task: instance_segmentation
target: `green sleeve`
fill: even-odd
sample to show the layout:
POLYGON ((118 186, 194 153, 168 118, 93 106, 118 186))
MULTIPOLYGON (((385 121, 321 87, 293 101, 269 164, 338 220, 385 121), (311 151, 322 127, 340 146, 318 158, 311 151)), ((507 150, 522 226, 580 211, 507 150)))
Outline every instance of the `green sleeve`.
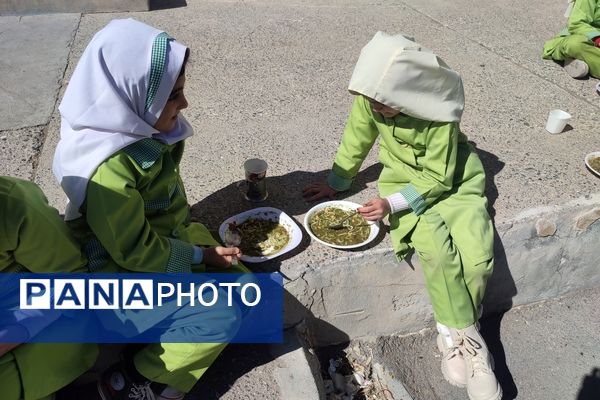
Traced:
POLYGON ((596 0, 577 0, 574 5, 574 7, 569 17, 568 28, 570 34, 576 34, 586 36, 590 41, 596 37, 600 36, 600 28, 599 30, 600 21, 595 21, 595 16, 598 5, 596 0))
POLYGON ((2 249, 7 247, 15 262, 31 272, 40 273, 69 272, 85 272, 86 261, 81 252, 79 245, 72 236, 70 231, 56 209, 52 208, 41 190, 32 182, 13 179, 11 188, 5 195, 3 215, 4 228, 2 249))
POLYGON ((433 122, 429 127, 426 138, 426 153, 418 162, 422 169, 400 192, 405 198, 414 212, 419 215, 441 195, 452 188, 457 156, 459 129, 457 123, 439 122, 433 122))
POLYGON ((333 188, 339 191, 343 191, 349 189, 365 158, 372 147, 378 135, 378 131, 374 122, 369 103, 363 96, 356 96, 349 116, 347 121, 340 145, 337 152, 331 172, 328 178, 328 184, 333 188))
POLYGON ((145 215, 143 198, 136 188, 137 180, 142 176, 130 159, 124 153, 120 153, 101 164, 89 183, 86 195, 86 219, 89 226, 116 264, 127 270, 138 272, 190 272, 193 255, 193 245, 176 239, 161 236, 153 230, 145 215))

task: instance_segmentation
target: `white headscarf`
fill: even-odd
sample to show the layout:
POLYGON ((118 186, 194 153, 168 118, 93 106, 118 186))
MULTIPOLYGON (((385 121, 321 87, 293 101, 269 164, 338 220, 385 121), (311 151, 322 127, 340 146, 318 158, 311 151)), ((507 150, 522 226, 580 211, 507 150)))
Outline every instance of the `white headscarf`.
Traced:
POLYGON ((351 78, 348 90, 354 94, 361 94, 410 116, 424 120, 440 122, 459 122, 464 108, 464 92, 461 77, 443 61, 429 50, 401 35, 391 36, 378 31, 373 38, 362 50, 351 78))
POLYGON ((80 216, 78 209, 84 201, 88 180, 103 161, 121 149, 139 140, 152 137, 168 143, 174 143, 192 135, 194 131, 180 113, 176 126, 171 132, 161 133, 153 128, 164 108, 181 70, 187 48, 159 30, 131 18, 112 21, 95 35, 83 53, 69 83, 59 108, 61 115, 61 137, 54 156, 53 172, 69 199, 65 214, 67 221, 80 216))

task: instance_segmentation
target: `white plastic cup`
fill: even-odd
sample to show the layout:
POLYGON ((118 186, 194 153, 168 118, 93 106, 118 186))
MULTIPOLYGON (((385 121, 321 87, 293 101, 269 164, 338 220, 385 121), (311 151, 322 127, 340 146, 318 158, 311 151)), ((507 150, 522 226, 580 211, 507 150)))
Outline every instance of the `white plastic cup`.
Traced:
POLYGON ((564 111, 559 109, 554 110, 550 111, 545 129, 550 133, 555 134, 561 133, 564 129, 567 123, 571 118, 570 114, 564 111))

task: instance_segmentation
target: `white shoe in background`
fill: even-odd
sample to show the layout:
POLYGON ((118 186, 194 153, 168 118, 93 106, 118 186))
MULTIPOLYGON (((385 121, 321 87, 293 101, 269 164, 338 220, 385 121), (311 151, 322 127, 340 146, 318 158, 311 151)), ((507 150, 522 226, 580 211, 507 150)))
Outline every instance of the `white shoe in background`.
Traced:
POLYGON ((589 66, 584 61, 576 59, 568 59, 564 61, 563 67, 566 72, 570 76, 574 78, 583 78, 587 76, 589 72, 589 66))

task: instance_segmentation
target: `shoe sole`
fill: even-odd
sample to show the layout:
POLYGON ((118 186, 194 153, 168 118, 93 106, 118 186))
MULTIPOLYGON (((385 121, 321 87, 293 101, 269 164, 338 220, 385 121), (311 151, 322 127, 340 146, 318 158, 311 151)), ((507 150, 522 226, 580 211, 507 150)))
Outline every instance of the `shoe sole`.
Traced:
POLYGON ((496 393, 491 397, 484 399, 480 397, 472 397, 470 393, 468 393, 469 399, 472 400, 502 400, 503 394, 502 388, 501 387, 499 383, 498 382, 496 393))
MULTIPOLYGON (((466 383, 462 383, 455 380, 450 377, 446 364, 442 360, 441 364, 441 368, 443 376, 446 381, 452 385, 460 388, 464 388, 466 387, 466 383)), ((439 333, 436 340, 438 349, 443 355, 444 349, 444 347, 441 341, 442 340, 444 339, 442 337, 439 333)))

